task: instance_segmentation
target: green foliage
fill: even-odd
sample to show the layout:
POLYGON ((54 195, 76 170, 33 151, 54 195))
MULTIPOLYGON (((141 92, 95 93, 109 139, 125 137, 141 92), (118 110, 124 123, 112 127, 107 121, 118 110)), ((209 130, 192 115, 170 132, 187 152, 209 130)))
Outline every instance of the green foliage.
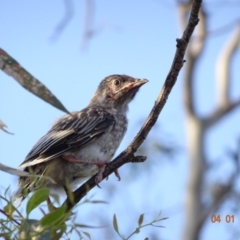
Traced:
POLYGON ((47 230, 44 231, 44 230, 40 224, 38 220, 32 219, 25 219, 25 221, 22 221, 22 223, 19 229, 19 239, 30 239, 35 238, 41 240, 47 239, 51 239, 51 232, 47 230))
POLYGON ((0 214, 5 216, 0 218, 0 238, 13 240, 22 239, 30 240, 33 239, 39 240, 50 239, 70 239, 70 235, 75 231, 78 235, 80 240, 85 236, 91 240, 91 236, 90 233, 80 230, 83 228, 89 228, 93 227, 83 224, 76 224, 74 220, 75 218, 75 214, 70 212, 66 212, 66 206, 54 207, 50 199, 50 194, 49 189, 44 189, 40 189, 33 193, 33 195, 28 199, 26 207, 26 216, 23 216, 19 210, 15 207, 12 201, 7 195, 8 190, 6 190, 4 196, 0 196, 0 198, 6 205, 0 210, 0 214), (30 219, 29 216, 34 209, 38 209, 44 214, 40 219, 30 219), (43 211, 40 205, 45 201, 53 207, 48 207, 48 212, 43 211))
MULTIPOLYGON (((138 234, 142 228, 149 226, 157 227, 162 228, 165 226, 156 225, 154 224, 167 219, 169 218, 160 218, 161 212, 154 220, 149 223, 146 224, 142 224, 144 219, 144 214, 141 214, 138 219, 138 225, 134 231, 127 237, 126 237, 122 234, 119 231, 118 223, 117 222, 117 218, 115 214, 114 213, 113 220, 113 225, 114 229, 122 240, 127 240, 131 238, 134 234, 138 234)), ((147 240, 150 238, 145 238, 145 240, 147 240)))
MULTIPOLYGON (((55 240, 60 239, 71 239, 72 232, 74 232, 78 235, 78 239, 87 239, 91 240, 91 236, 90 233, 82 230, 84 228, 98 228, 100 227, 90 226, 86 224, 76 223, 76 214, 71 212, 66 212, 66 206, 55 207, 49 197, 56 199, 58 203, 58 197, 50 195, 49 189, 40 189, 34 192, 32 196, 27 200, 26 211, 26 216, 23 216, 21 212, 14 205, 12 201, 7 195, 9 189, 5 190, 4 196, 0 196, 0 199, 5 203, 5 207, 0 210, 0 214, 5 216, 0 218, 0 238, 6 239, 17 240, 21 239, 30 240, 34 239, 39 240, 44 240, 51 239, 55 240), (43 215, 38 219, 33 219, 29 218, 30 213, 35 209, 39 209, 43 215), (48 208, 48 212, 44 211, 41 206, 47 200, 48 208)), ((140 215, 137 222, 137 226, 128 237, 126 237, 120 233, 116 215, 114 213, 113 220, 113 225, 114 229, 122 240, 129 240, 134 234, 138 234, 142 228, 149 226, 158 227, 164 227, 156 224, 157 223, 168 218, 160 218, 160 213, 155 219, 149 223, 143 224, 144 220, 144 214, 140 215)), ((84 204, 97 204, 101 203, 106 204, 106 202, 99 200, 92 200, 91 197, 85 199, 78 207, 84 204)), ((148 240, 148 238, 144 239, 148 240)))
POLYGON ((68 219, 69 215, 70 214, 66 213, 66 207, 64 206, 62 206, 58 208, 53 209, 55 210, 45 215, 40 221, 40 222, 43 227, 47 227, 50 226, 52 227, 56 225, 57 224, 64 222, 68 219))
POLYGON ((29 198, 26 208, 27 217, 29 215, 31 211, 41 204, 43 202, 47 200, 49 196, 50 192, 49 189, 43 188, 45 189, 40 189, 34 192, 30 199, 29 198))

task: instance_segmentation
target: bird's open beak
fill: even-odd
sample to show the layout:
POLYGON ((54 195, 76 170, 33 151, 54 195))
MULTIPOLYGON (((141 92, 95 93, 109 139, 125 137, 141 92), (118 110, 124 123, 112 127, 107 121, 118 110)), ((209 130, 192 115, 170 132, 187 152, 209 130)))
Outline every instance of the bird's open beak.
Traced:
POLYGON ((134 82, 131 82, 123 86, 120 90, 121 91, 127 91, 131 89, 138 88, 139 88, 143 85, 149 81, 146 79, 140 79, 136 78, 134 82))

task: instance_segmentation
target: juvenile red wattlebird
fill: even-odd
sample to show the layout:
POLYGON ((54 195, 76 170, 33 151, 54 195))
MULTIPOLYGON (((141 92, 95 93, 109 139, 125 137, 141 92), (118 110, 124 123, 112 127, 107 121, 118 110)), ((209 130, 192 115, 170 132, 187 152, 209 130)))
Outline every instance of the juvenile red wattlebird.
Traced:
MULTIPOLYGON (((102 174, 106 165, 112 158, 123 138, 127 129, 128 122, 126 116, 128 105, 142 85, 149 82, 145 79, 134 78, 126 75, 111 75, 102 80, 98 88, 88 106, 82 110, 66 115, 58 120, 53 126, 33 147, 23 162, 19 167, 25 171, 34 173, 35 175, 46 177, 41 187, 47 187, 55 189, 60 189, 65 188, 67 183, 73 185, 97 173, 96 180, 97 185, 102 179, 102 174), (49 176, 55 183, 48 180, 49 176)), ((24 199, 24 195, 35 189, 39 178, 25 177, 19 177, 19 183, 20 187, 15 197, 24 199)), ((120 179, 118 172, 116 170, 115 175, 120 179)))

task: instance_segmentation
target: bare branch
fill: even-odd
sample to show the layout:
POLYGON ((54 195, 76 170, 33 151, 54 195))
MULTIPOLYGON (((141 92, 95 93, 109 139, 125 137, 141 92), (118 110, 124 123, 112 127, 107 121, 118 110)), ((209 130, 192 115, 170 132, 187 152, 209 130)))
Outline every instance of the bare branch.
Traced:
POLYGON ((240 18, 236 18, 238 19, 235 19, 229 22, 223 26, 219 27, 219 28, 207 31, 206 35, 207 34, 210 37, 215 37, 225 33, 228 31, 232 30, 232 28, 233 28, 240 23, 240 18))
POLYGON ((95 4, 94 0, 87 0, 85 1, 86 5, 85 18, 85 23, 84 32, 81 45, 82 50, 85 49, 86 49, 87 45, 90 40, 96 33, 93 26, 93 20, 94 16, 95 4))
MULTIPOLYGON (((198 33, 196 33, 198 37, 192 38, 187 51, 187 58, 185 74, 184 89, 184 94, 185 106, 187 111, 191 116, 196 117, 196 110, 194 101, 193 78, 194 80, 193 74, 195 70, 196 62, 199 58, 200 55, 203 51, 205 41, 206 33, 206 21, 205 12, 201 9, 199 13, 200 17, 200 23, 196 29, 198 33)), ((180 20, 182 27, 185 27, 186 23, 186 19, 188 18, 188 14, 190 9, 190 4, 182 4, 178 6, 178 9, 180 20)))
POLYGON ((61 34, 67 26, 71 20, 74 14, 74 8, 72 0, 64 0, 65 10, 65 14, 62 19, 58 24, 55 29, 55 30, 50 39, 54 41, 58 39, 61 34))
POLYGON ((83 36, 81 42, 81 51, 86 50, 91 39, 102 31, 106 28, 110 28, 114 30, 118 30, 121 28, 107 21, 103 22, 97 26, 94 26, 94 19, 95 13, 94 15, 95 7, 95 1, 93 0, 85 0, 86 6, 85 16, 84 27, 84 31, 83 36))
POLYGON ((225 116, 227 116, 227 114, 234 110, 238 107, 240 106, 240 99, 239 99, 235 101, 230 102, 232 103, 226 103, 228 104, 221 107, 218 107, 212 114, 204 119, 206 124, 205 126, 208 127, 212 126, 214 124, 218 121, 219 121, 225 116))
POLYGON ((209 127, 216 123, 216 122, 220 120, 230 112, 237 108, 240 104, 240 99, 234 101, 230 99, 230 93, 229 95, 231 81, 230 70, 231 63, 235 52, 240 45, 240 25, 239 23, 234 32, 229 39, 221 52, 216 65, 217 85, 218 102, 218 106, 214 112, 210 115, 205 118, 206 127, 209 127))
MULTIPOLYGON (((177 79, 177 77, 183 65, 184 61, 184 55, 188 44, 194 30, 199 21, 198 16, 202 0, 194 0, 192 6, 191 12, 188 24, 185 30, 181 39, 177 39, 177 48, 173 62, 162 89, 148 117, 140 130, 134 139, 126 149, 117 157, 113 161, 107 165, 105 170, 103 174, 103 178, 107 177, 110 174, 115 170, 124 164, 130 162, 140 161, 144 161, 145 157, 140 156, 134 157, 134 154, 146 138, 151 129, 156 122, 160 113, 162 110, 173 87, 177 79)), ((96 175, 91 178, 85 183, 81 186, 73 193, 73 197, 67 198, 64 204, 68 205, 67 206, 67 210, 69 210, 75 206, 86 194, 89 191, 96 186, 95 179, 96 175), (75 201, 70 201, 72 199, 75 201)))
POLYGON ((218 100, 218 104, 222 107, 229 105, 230 101, 229 92, 231 78, 230 73, 230 67, 233 56, 237 49, 240 45, 240 23, 239 23, 231 37, 229 39, 224 47, 221 52, 216 65, 216 69, 217 91, 218 97, 217 95, 218 100))

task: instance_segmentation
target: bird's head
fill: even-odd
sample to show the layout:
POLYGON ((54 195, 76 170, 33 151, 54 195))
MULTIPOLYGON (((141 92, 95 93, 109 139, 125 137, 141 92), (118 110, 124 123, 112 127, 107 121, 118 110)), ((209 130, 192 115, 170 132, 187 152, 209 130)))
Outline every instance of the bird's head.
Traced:
POLYGON ((119 108, 127 108, 128 103, 134 98, 140 87, 144 84, 148 82, 148 80, 144 79, 135 78, 125 75, 111 75, 102 80, 95 94, 90 103, 95 105, 96 104, 101 106, 119 108))

